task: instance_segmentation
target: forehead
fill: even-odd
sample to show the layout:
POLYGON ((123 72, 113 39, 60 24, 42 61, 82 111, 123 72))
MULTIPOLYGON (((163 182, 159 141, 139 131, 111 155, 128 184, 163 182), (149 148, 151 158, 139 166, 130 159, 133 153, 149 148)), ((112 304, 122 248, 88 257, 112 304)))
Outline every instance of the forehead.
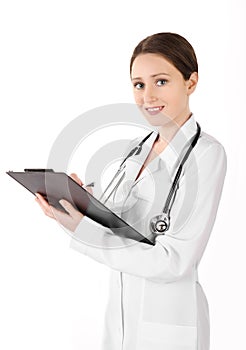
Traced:
POLYGON ((141 54, 137 56, 132 65, 132 72, 131 74, 132 78, 139 77, 147 76, 156 74, 161 73, 173 74, 179 72, 176 68, 175 66, 162 56, 157 54, 147 53, 145 54, 141 54))

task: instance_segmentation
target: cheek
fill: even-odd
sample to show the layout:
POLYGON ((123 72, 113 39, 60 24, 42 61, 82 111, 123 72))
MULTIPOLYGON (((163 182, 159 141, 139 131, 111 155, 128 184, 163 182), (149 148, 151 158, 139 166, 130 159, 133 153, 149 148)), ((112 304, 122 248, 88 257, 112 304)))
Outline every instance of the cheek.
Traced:
POLYGON ((142 95, 139 91, 135 92, 137 91, 133 91, 133 95, 136 103, 138 104, 142 104, 143 99, 142 95))
POLYGON ((174 90, 172 94, 170 94, 170 101, 171 101, 178 106, 178 105, 186 103, 187 99, 187 96, 183 87, 179 87, 175 92, 174 90))

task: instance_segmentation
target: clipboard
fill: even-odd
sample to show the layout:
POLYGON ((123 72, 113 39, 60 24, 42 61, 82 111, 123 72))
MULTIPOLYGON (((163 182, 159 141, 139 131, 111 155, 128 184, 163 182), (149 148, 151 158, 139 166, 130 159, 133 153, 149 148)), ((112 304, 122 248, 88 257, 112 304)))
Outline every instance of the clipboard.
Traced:
POLYGON ((24 169, 24 172, 7 171, 6 173, 32 193, 32 194, 39 193, 47 200, 49 204, 60 210, 66 212, 64 208, 60 205, 59 200, 64 199, 68 201, 78 210, 84 215, 85 215, 94 221, 112 230, 116 235, 152 245, 154 245, 152 242, 136 230, 116 214, 108 208, 64 172, 56 172, 52 169, 24 169))

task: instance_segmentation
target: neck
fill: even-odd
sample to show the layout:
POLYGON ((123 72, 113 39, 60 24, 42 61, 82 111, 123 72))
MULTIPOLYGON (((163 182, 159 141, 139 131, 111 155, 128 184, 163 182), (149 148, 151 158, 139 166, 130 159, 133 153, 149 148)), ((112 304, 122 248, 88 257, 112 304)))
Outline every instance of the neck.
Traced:
POLYGON ((171 121, 164 125, 159 127, 159 129, 158 129, 160 137, 159 136, 159 141, 164 141, 165 143, 169 143, 178 131, 183 124, 191 117, 192 113, 189 112, 185 117, 181 118, 174 119, 174 121, 171 120, 171 121))

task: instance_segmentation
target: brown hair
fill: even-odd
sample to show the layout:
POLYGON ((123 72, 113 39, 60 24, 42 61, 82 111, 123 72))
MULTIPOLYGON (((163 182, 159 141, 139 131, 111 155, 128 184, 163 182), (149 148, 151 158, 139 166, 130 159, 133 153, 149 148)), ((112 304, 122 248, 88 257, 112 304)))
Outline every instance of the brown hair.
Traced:
POLYGON ((188 80, 193 72, 198 72, 198 65, 196 56, 193 48, 189 42, 183 37, 175 33, 164 32, 151 35, 142 40, 136 47, 133 52, 130 63, 130 74, 131 72, 133 63, 137 56, 141 54, 152 53, 157 54, 162 56, 175 66, 179 70, 183 76, 185 80, 188 80))

